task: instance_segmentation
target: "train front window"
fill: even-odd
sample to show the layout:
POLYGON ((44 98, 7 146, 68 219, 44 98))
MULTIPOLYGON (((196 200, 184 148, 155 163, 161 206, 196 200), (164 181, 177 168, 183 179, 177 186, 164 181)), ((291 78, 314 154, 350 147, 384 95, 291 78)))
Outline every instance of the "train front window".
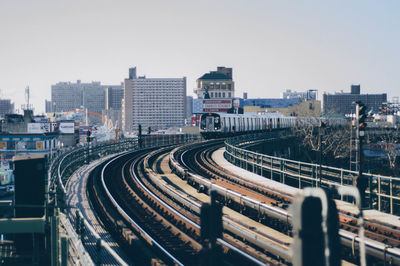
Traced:
POLYGON ((203 115, 201 121, 200 125, 201 129, 205 129, 206 127, 206 117, 204 116, 203 115))
POLYGON ((214 120, 215 122, 214 127, 215 125, 215 129, 220 129, 221 125, 220 117, 219 116, 215 116, 214 120))

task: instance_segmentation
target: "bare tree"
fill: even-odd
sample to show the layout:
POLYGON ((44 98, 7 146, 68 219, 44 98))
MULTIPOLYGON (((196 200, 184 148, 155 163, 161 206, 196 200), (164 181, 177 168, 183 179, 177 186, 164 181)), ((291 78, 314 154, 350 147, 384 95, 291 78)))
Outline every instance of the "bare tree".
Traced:
POLYGON ((399 129, 398 127, 393 130, 384 130, 384 133, 381 134, 380 137, 382 145, 381 146, 387 158, 389 167, 393 173, 393 174, 397 175, 399 172, 397 160, 399 155, 400 149, 399 140, 400 138, 399 129))
MULTIPOLYGON (((317 117, 308 117, 306 118, 302 118, 297 121, 297 127, 294 128, 294 133, 298 138, 303 140, 301 144, 305 148, 316 152, 320 152, 324 156, 330 155, 337 159, 340 158, 345 158, 349 156, 350 152, 350 125, 332 125, 328 124, 319 118, 317 117)), ((311 160, 310 156, 308 155, 311 160)))

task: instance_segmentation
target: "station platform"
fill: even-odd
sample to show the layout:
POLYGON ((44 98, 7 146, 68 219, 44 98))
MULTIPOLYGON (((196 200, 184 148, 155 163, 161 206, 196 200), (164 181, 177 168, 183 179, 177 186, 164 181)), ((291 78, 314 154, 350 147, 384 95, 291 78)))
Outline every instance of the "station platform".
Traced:
MULTIPOLYGON (((234 165, 225 159, 224 156, 225 148, 221 148, 213 153, 212 158, 217 164, 233 174, 239 176, 245 180, 248 180, 254 183, 256 183, 263 187, 274 190, 285 195, 293 197, 298 193, 300 189, 286 185, 281 183, 264 177, 256 174, 234 165)), ((363 210, 363 215, 365 220, 373 222, 377 222, 381 224, 392 228, 396 227, 400 229, 400 217, 375 210, 363 210)), ((358 214, 358 208, 353 204, 339 200, 335 200, 337 207, 342 213, 353 214, 353 215, 358 214)))

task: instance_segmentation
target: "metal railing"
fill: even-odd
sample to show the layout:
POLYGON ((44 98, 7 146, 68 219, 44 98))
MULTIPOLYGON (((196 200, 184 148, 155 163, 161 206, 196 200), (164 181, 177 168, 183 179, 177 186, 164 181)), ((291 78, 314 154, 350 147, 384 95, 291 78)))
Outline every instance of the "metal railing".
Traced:
MULTIPOLYGON (((276 141, 276 138, 265 134, 259 135, 252 134, 231 138, 225 141, 225 158, 230 162, 240 167, 255 173, 292 186, 300 188, 309 187, 327 187, 332 186, 339 187, 345 185, 353 185, 359 172, 319 164, 302 162, 263 154, 251 151, 245 148, 260 142, 260 138, 270 142, 276 141)), ((382 211, 392 214, 400 214, 400 177, 393 177, 367 173, 362 173, 369 180, 366 194, 370 207, 382 211)), ((347 199, 341 197, 342 201, 347 199)))

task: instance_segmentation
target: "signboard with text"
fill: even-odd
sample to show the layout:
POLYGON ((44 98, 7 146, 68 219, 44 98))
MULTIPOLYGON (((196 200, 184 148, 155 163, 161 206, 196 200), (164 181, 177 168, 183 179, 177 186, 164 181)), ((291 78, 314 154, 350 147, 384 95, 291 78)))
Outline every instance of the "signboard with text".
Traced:
POLYGON ((63 134, 73 134, 74 132, 75 125, 74 122, 61 122, 59 125, 59 132, 63 134))
POLYGON ((204 99, 203 102, 203 112, 227 112, 232 106, 232 102, 230 99, 226 100, 205 99, 204 99))

